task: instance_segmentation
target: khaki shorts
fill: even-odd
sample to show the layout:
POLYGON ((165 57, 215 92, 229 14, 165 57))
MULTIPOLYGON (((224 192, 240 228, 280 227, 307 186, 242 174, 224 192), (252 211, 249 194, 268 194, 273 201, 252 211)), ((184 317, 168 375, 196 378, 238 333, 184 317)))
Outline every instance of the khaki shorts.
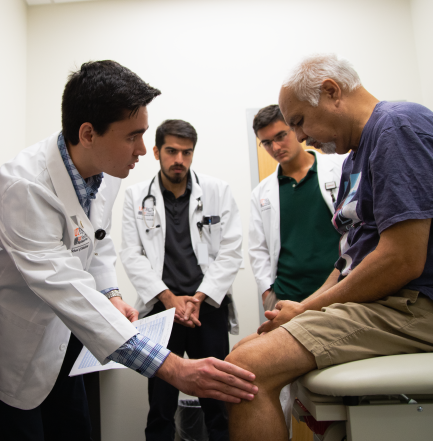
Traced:
POLYGON ((314 355, 319 369, 329 366, 378 356, 424 352, 433 352, 433 301, 416 291, 404 289, 395 294, 371 303, 356 303, 334 304, 319 311, 307 311, 282 326, 289 332, 309 351, 314 355))

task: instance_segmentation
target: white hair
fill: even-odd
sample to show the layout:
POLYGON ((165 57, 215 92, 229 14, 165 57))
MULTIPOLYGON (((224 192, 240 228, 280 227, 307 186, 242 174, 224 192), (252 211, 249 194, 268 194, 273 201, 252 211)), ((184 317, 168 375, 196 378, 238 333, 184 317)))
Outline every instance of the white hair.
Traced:
POLYGON ((361 82, 357 73, 349 62, 344 59, 340 59, 334 54, 320 54, 306 57, 293 69, 283 87, 292 89, 296 96, 301 101, 306 101, 315 108, 319 104, 322 82, 326 79, 332 79, 345 91, 351 92, 361 86, 361 82))

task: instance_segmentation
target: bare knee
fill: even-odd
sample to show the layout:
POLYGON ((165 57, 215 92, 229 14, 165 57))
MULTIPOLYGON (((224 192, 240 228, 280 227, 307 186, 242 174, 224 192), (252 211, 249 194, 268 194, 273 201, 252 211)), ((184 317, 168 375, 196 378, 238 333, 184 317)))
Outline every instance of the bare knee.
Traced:
POLYGON ((269 380, 269 374, 271 374, 270 370, 264 369, 263 362, 262 363, 264 357, 269 360, 271 355, 266 346, 261 346, 259 351, 257 351, 257 345, 252 345, 247 342, 236 348, 227 356, 225 360, 251 372, 256 376, 254 383, 261 387, 263 387, 269 380))
POLYGON ((256 374, 256 379, 255 383, 260 387, 264 387, 269 390, 279 390, 285 385, 292 382, 296 378, 315 368, 316 366, 314 356, 308 351, 290 334, 285 330, 281 328, 247 342, 236 348, 225 360, 256 374))
POLYGON ((255 373, 253 370, 255 368, 256 362, 254 355, 245 345, 241 345, 234 348, 230 354, 225 358, 225 361, 229 362, 252 372, 255 373))
POLYGON ((260 337, 259 334, 255 333, 250 335, 249 335, 241 340, 237 343, 234 346, 232 350, 234 350, 236 349, 240 346, 246 343, 259 337, 260 337))

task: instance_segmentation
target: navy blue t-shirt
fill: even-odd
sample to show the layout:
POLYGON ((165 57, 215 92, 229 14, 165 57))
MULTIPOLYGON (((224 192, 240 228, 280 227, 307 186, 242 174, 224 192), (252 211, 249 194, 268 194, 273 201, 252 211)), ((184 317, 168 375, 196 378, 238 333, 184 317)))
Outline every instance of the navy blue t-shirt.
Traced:
MULTIPOLYGON (((347 276, 368 254, 375 250, 382 231, 399 222, 411 219, 426 219, 433 218, 433 113, 428 109, 415 103, 399 103, 379 102, 363 130, 359 146, 356 152, 351 152, 343 166, 341 181, 333 222, 334 226, 342 235, 340 242, 340 256, 335 266, 341 273, 341 277, 347 276)), ((417 290, 433 299, 433 236, 431 227, 425 268, 421 276, 407 284, 406 288, 417 290)))

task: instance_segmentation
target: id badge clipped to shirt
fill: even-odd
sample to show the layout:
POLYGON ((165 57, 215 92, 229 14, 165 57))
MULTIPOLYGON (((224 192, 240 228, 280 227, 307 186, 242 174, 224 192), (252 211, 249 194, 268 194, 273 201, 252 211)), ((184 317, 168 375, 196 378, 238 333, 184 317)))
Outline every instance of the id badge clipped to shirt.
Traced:
POLYGON ((197 259, 198 265, 208 265, 208 258, 209 260, 208 251, 208 246, 206 243, 200 242, 198 243, 197 244, 197 259))

